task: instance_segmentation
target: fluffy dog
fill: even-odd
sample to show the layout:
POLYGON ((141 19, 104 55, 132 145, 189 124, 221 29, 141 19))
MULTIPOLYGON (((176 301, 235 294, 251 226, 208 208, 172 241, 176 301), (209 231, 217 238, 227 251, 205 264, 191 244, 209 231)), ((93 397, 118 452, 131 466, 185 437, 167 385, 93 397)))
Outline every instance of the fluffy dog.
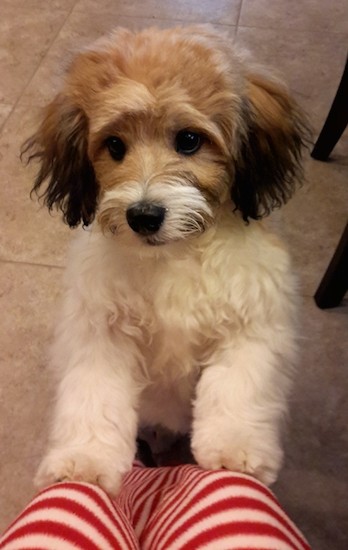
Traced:
POLYGON ((113 495, 118 491, 123 474, 131 468, 135 453, 138 428, 160 425, 178 434, 191 433, 191 449, 198 464, 205 468, 225 468, 250 473, 269 485, 276 479, 281 463, 280 424, 286 410, 295 354, 295 332, 296 290, 287 252, 274 236, 269 235, 258 220, 286 201, 292 193, 300 169, 301 151, 306 132, 299 111, 284 86, 233 48, 225 38, 209 27, 191 27, 166 30, 149 29, 135 34, 122 28, 78 55, 71 64, 61 91, 47 108, 37 133, 24 145, 24 152, 41 164, 33 190, 41 192, 49 209, 59 207, 68 226, 85 226, 73 245, 66 274, 66 293, 52 351, 52 363, 60 377, 49 450, 37 473, 37 484, 43 485, 66 478, 98 483, 113 495))

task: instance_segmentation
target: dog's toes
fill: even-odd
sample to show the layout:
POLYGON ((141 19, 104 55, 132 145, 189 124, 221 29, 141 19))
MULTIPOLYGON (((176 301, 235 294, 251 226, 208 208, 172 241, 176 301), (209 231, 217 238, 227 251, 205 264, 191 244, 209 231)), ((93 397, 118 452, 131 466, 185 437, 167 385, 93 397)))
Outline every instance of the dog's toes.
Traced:
POLYGON ((256 449, 252 449, 240 449, 234 451, 234 455, 228 456, 223 456, 221 460, 223 467, 230 470, 234 470, 251 475, 259 480, 268 486, 272 484, 276 481, 282 461, 282 453, 279 449, 268 455, 264 454, 256 449))
POLYGON ((104 455, 108 453, 102 453, 98 456, 92 455, 87 452, 56 449, 49 452, 42 462, 39 468, 34 481, 35 485, 40 488, 59 482, 69 481, 84 482, 98 485, 106 491, 109 495, 114 496, 119 492, 123 475, 118 471, 116 461, 112 460, 104 455))
POLYGON ((283 453, 277 442, 266 438, 261 438, 254 434, 253 436, 243 437, 235 433, 229 433, 217 438, 215 434, 206 432, 203 437, 202 432, 200 437, 194 434, 192 440, 192 451, 196 461, 202 467, 206 469, 218 469, 222 468, 251 475, 261 481, 266 485, 270 485, 276 481, 282 463, 283 453))

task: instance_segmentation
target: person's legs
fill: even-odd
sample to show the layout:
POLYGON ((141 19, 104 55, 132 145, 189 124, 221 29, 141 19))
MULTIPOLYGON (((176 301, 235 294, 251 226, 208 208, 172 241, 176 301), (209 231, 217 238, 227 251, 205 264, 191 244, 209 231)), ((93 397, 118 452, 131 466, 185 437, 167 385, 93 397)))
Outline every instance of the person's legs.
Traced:
POLYGON ((0 550, 108 550, 204 550, 311 550, 304 538, 282 509, 272 493, 261 483, 249 476, 224 470, 212 471, 203 470, 197 466, 186 465, 171 467, 147 468, 137 466, 126 476, 119 496, 113 501, 98 487, 82 483, 61 483, 48 488, 38 495, 8 529, 0 540, 0 550))
POLYGON ((261 483, 249 476, 230 472, 226 470, 206 471, 196 466, 187 465, 168 468, 147 469, 135 468, 126 478, 120 496, 116 500, 125 511, 134 527, 142 550, 231 550, 235 549, 280 550, 309 550, 309 546, 299 531, 285 513, 272 493, 261 483))
POLYGON ((61 483, 52 486, 41 492, 25 509, 6 531, 0 539, 0 550, 7 550, 109 550, 138 550, 139 546, 132 527, 122 510, 112 502, 102 489, 92 485, 83 483, 61 483))

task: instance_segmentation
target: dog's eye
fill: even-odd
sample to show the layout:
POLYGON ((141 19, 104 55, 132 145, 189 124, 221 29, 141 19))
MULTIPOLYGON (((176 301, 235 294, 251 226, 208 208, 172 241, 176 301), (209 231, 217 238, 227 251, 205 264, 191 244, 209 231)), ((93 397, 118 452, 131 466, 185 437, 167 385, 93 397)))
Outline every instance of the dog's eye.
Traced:
POLYGON ((202 138, 199 134, 192 131, 186 130, 181 130, 176 136, 176 142, 175 144, 177 152, 183 154, 187 155, 191 155, 195 153, 201 147, 202 143, 202 138))
POLYGON ((118 137, 114 136, 110 136, 105 140, 105 144, 111 156, 114 160, 121 161, 124 157, 126 153, 126 146, 124 142, 118 137))

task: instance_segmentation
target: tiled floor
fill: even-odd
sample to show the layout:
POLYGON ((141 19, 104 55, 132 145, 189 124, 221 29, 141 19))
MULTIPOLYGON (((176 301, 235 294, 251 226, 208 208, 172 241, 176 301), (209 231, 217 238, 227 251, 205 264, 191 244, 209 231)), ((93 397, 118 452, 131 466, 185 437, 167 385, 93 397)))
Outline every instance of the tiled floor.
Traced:
MULTIPOLYGON (((308 111, 316 132, 320 129, 338 84, 344 64, 348 41, 348 6, 346 0, 307 0, 300 2, 285 0, 102 0, 90 0, 2 0, 0 26, 0 161, 1 165, 0 206, 0 324, 0 528, 4 528, 32 494, 32 477, 44 444, 52 392, 51 382, 46 371, 46 352, 51 330, 70 231, 55 216, 51 217, 28 198, 34 170, 22 167, 18 157, 20 144, 31 133, 39 107, 55 93, 62 70, 73 52, 118 25, 136 28, 155 24, 162 26, 191 22, 209 22, 228 31, 232 39, 252 50, 259 61, 270 64, 283 73, 301 104, 308 111)), ((348 548, 348 393, 347 305, 328 311, 320 311, 314 305, 312 296, 345 224, 348 202, 348 137, 346 133, 337 147, 331 162, 325 164, 306 159, 307 183, 284 209, 275 215, 276 224, 287 239, 302 282, 302 357, 294 392, 292 411, 286 444, 286 464, 274 489, 286 509, 307 535, 316 550, 342 550, 348 548)))

